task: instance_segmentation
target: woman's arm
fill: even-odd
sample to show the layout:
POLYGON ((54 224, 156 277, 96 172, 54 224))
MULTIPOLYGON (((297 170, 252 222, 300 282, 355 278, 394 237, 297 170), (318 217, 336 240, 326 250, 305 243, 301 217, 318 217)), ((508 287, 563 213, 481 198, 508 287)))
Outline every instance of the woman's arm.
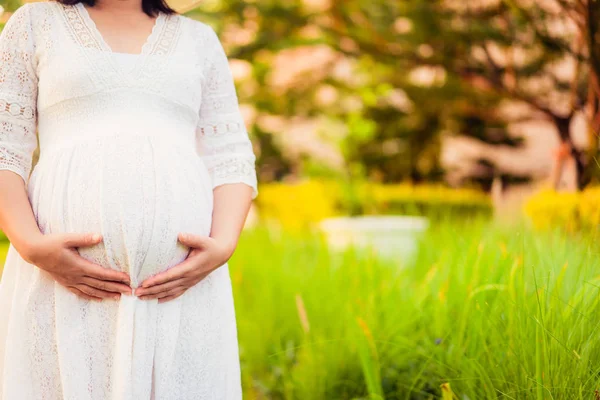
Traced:
POLYGON ((33 153, 37 147, 36 124, 37 75, 35 69, 35 46, 30 19, 29 6, 21 6, 8 20, 0 36, 0 74, 4 77, 0 84, 0 227, 18 252, 26 261, 31 262, 32 243, 38 240, 42 234, 38 227, 27 195, 26 186, 31 169, 33 153))
POLYGON ((83 298, 100 301, 104 298, 118 298, 121 293, 131 294, 130 282, 127 274, 102 267, 85 259, 78 254, 76 248, 94 245, 100 243, 102 239, 100 235, 86 234, 42 234, 36 222, 22 177, 10 170, 0 167, 0 227, 17 251, 25 261, 44 270, 73 293, 83 298))
POLYGON ((0 35, 0 111, 0 226, 17 252, 25 261, 46 271, 72 292, 84 298, 100 300, 104 297, 118 296, 120 292, 131 292, 128 285, 111 281, 128 282, 127 274, 107 269, 90 262, 79 255, 75 248, 97 244, 102 240, 100 236, 95 237, 91 234, 80 234, 44 235, 39 228, 27 192, 29 178, 32 167, 32 157, 37 145, 37 97, 38 91, 37 58, 31 14, 33 4, 25 4, 16 10, 10 17, 0 35))
POLYGON ((234 252, 253 199, 258 196, 254 151, 240 111, 236 90, 226 54, 214 30, 206 26, 203 37, 207 57, 204 70, 204 82, 202 86, 202 104, 200 108, 197 130, 197 150, 211 176, 213 192, 213 207, 211 231, 209 236, 179 234, 179 241, 192 249, 186 260, 177 266, 145 280, 134 293, 144 299, 158 298, 160 303, 176 298, 198 283, 213 271, 227 262, 234 252))
POLYGON ((36 49, 31 25, 30 6, 21 7, 10 17, 0 35, 0 74, 3 78, 0 82, 0 226, 17 251, 26 261, 31 262, 31 244, 42 236, 37 224, 26 192, 27 182, 31 169, 33 153, 37 147, 36 124, 37 77, 35 55, 36 49))
POLYGON ((0 166, 0 227, 20 255, 29 263, 33 263, 32 254, 34 243, 40 239, 42 235, 36 222, 27 194, 23 180, 20 176, 8 170, 3 170, 0 166))
POLYGON ((212 226, 210 236, 223 245, 227 256, 225 262, 232 256, 235 250, 252 202, 252 188, 244 184, 225 184, 214 189, 214 204, 212 226))
POLYGON ((134 294, 144 300, 157 298, 159 303, 175 299, 180 296, 188 289, 197 284, 212 272, 226 263, 234 253, 249 210, 252 202, 254 189, 246 184, 242 183, 220 185, 213 190, 214 202, 210 237, 201 236, 183 232, 178 235, 178 240, 191 249, 189 256, 180 264, 145 280, 135 290, 134 294))

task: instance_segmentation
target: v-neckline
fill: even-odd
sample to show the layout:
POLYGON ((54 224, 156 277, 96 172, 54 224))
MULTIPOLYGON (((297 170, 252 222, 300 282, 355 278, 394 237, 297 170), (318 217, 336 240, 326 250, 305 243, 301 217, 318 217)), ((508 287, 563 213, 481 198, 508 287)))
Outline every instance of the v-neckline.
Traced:
POLYGON ((113 55, 117 54, 106 41, 88 11, 85 7, 82 2, 77 2, 75 7, 87 28, 89 33, 93 36, 99 48, 105 55, 114 72, 124 77, 130 77, 139 72, 145 63, 148 56, 152 50, 152 48, 165 24, 168 15, 159 11, 158 15, 155 19, 154 24, 150 33, 143 44, 140 53, 124 53, 137 56, 133 67, 124 71, 119 63, 114 59, 113 55))
MULTIPOLYGON (((78 2, 76 4, 90 29, 96 37, 98 41, 102 46, 104 50, 111 53, 115 53, 115 52, 108 43, 98 28, 95 22, 89 13, 83 2, 78 2)), ((139 53, 127 53, 125 54, 142 55, 146 53, 159 29, 158 29, 162 24, 165 14, 159 11, 152 27, 151 31, 142 45, 141 52, 139 53)))

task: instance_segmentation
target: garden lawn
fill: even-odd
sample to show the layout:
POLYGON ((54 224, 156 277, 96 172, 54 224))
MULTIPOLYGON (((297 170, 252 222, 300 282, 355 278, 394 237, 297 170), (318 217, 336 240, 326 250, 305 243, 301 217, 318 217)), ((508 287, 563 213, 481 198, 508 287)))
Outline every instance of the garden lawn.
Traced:
POLYGON ((245 231, 230 265, 238 322, 245 399, 421 399, 440 398, 451 391, 460 399, 593 399, 595 390, 600 388, 600 263, 594 237, 566 238, 559 234, 536 234, 524 228, 509 230, 485 224, 457 225, 446 224, 433 228, 424 238, 414 266, 403 265, 400 261, 380 261, 365 252, 330 253, 317 235, 282 233, 264 230, 245 231))

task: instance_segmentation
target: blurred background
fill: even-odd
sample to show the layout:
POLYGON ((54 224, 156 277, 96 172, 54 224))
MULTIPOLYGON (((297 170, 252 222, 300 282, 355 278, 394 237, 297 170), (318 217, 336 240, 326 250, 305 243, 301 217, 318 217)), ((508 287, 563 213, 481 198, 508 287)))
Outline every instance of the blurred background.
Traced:
MULTIPOLYGON (((215 27, 229 56, 240 102, 257 156, 259 192, 231 268, 237 313, 245 397, 251 399, 367 399, 600 398, 599 292, 600 282, 597 235, 600 218, 599 152, 600 104, 600 2, 592 0, 204 0, 196 3, 173 0, 170 4, 186 15, 215 27)), ((0 27, 22 3, 17 0, 1 0, 0 27)), ((0 262, 9 245, 0 245, 0 262)))

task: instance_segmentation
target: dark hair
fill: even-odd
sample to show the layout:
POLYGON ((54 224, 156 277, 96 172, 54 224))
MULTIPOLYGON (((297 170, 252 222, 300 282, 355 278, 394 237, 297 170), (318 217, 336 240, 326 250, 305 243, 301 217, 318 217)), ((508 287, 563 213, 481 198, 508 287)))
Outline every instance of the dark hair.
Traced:
MULTIPOLYGON (((168 6, 165 0, 142 0, 142 8, 145 13, 151 17, 155 17, 158 11, 168 14, 176 14, 177 11, 168 6)), ((66 5, 74 5, 81 2, 86 4, 91 7, 95 6, 96 0, 53 0, 66 5)))

